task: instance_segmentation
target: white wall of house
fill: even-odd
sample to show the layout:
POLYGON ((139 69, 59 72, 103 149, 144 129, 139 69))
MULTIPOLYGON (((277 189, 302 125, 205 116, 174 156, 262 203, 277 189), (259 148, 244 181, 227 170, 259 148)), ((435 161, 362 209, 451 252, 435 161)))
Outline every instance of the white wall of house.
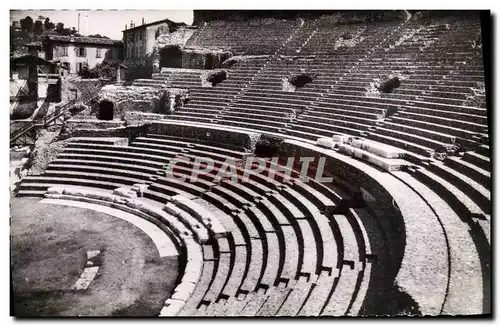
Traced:
POLYGON ((103 62, 106 57, 113 58, 118 58, 118 50, 115 48, 111 48, 102 46, 77 44, 60 44, 53 46, 53 59, 58 59, 62 62, 67 62, 69 65, 69 74, 76 74, 80 69, 82 65, 86 63, 90 69, 103 62))

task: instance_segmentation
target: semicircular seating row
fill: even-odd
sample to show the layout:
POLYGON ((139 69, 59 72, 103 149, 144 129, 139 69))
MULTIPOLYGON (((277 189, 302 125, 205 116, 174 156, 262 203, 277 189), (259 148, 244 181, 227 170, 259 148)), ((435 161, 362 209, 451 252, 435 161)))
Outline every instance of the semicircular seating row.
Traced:
POLYGON ((308 182, 284 180, 279 172, 273 180, 267 173, 253 175, 246 183, 241 180, 244 169, 237 165, 239 182, 226 179, 216 180, 216 175, 226 158, 242 160, 250 154, 237 149, 217 147, 159 135, 152 135, 145 137, 139 137, 128 146, 118 146, 105 140, 91 139, 74 139, 41 176, 28 176, 23 179, 18 195, 43 195, 50 186, 83 186, 106 190, 141 183, 150 184, 143 194, 145 199, 156 203, 173 215, 182 214, 182 220, 191 232, 199 235, 202 215, 195 213, 202 207, 224 227, 225 233, 215 233, 208 227, 209 241, 198 239, 203 249, 203 273, 180 315, 254 315, 261 316, 281 315, 285 316, 304 315, 358 315, 369 283, 373 253, 361 219, 370 214, 361 207, 349 207, 349 199, 342 190, 312 181, 308 182), (216 160, 215 168, 210 174, 200 175, 194 183, 189 180, 196 157, 208 157, 216 160), (174 175, 189 177, 184 181, 165 176, 165 168, 173 157, 187 158, 187 162, 175 164, 174 175))
POLYGON ((491 179, 487 112, 484 94, 480 91, 484 78, 480 50, 471 46, 480 30, 479 17, 444 17, 425 22, 413 18, 405 22, 394 22, 338 25, 326 16, 316 21, 307 21, 289 41, 290 45, 297 46, 296 40, 307 40, 299 53, 284 45, 282 52, 290 57, 269 58, 267 62, 247 60, 232 66, 227 80, 213 88, 191 88, 192 96, 188 105, 167 119, 211 123, 289 135, 313 141, 320 137, 330 137, 333 133, 361 137, 404 149, 408 160, 422 167, 415 175, 428 183, 451 204, 465 200, 472 205, 467 211, 489 215, 491 211, 491 179), (293 92, 280 90, 281 80, 291 72, 309 71, 317 76, 314 81, 293 92), (391 73, 401 76, 401 86, 391 93, 374 95, 366 91, 371 82, 391 73), (330 39, 334 44, 344 32, 349 27, 357 40, 351 47, 321 48, 322 40, 330 39), (434 159, 434 155, 442 153, 448 157, 443 161, 434 159), (378 48, 372 45, 378 41, 382 42, 378 48), (440 180, 438 185, 430 180, 440 180))
MULTIPOLYGON (((411 19, 406 22, 337 25, 306 21, 281 49, 287 57, 277 56, 253 61, 252 59, 236 64, 230 69, 229 78, 212 89, 186 85, 192 92, 190 103, 167 119, 213 123, 280 133, 312 140, 334 134, 361 136, 404 149, 418 160, 426 161, 436 152, 446 152, 457 146, 469 150, 488 141, 487 113, 484 94, 481 90, 484 77, 480 50, 471 46, 480 30, 478 18, 468 17, 457 19, 446 17, 427 22, 411 19), (302 71, 315 75, 313 81, 293 93, 282 90, 282 79, 302 71), (401 86, 390 93, 375 94, 369 91, 375 81, 392 74, 400 76, 401 86), (352 45, 321 49, 321 43, 335 44, 349 28, 355 37, 352 45), (298 45, 294 40, 302 40, 309 34, 299 52, 290 51, 298 45)), ((183 79, 182 72, 177 72, 180 77, 172 77, 183 79)))

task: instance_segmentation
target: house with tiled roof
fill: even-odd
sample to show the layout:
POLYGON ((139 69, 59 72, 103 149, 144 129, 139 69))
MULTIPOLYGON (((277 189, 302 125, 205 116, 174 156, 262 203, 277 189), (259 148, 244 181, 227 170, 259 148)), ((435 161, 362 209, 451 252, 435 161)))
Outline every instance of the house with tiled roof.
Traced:
POLYGON ((121 41, 106 38, 65 36, 59 35, 47 35, 43 41, 43 46, 45 54, 45 59, 59 62, 68 69, 70 74, 76 74, 86 66, 90 69, 107 60, 121 60, 123 45, 121 41))

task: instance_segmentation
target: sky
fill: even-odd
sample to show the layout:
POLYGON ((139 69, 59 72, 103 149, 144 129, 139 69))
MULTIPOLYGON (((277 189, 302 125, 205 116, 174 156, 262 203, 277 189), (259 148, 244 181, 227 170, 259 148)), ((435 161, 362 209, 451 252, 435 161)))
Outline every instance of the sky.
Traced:
POLYGON ((28 16, 35 19, 39 16, 49 17, 54 24, 61 22, 68 28, 74 27, 78 29, 78 13, 80 13, 80 34, 85 35, 99 34, 103 36, 107 36, 113 39, 122 40, 122 32, 125 28, 125 24, 130 25, 130 21, 133 20, 136 26, 140 25, 143 17, 146 24, 159 20, 165 19, 169 19, 176 22, 184 22, 189 25, 192 25, 193 15, 193 10, 10 10, 10 22, 19 20, 28 16))

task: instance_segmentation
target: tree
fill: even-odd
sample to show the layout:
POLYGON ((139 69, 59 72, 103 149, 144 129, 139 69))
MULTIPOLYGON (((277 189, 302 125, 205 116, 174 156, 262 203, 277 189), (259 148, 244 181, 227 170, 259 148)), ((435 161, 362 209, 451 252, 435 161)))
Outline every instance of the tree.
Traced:
POLYGON ((38 35, 42 34, 43 30, 43 25, 41 21, 37 20, 34 24, 33 32, 38 35))
POLYGON ((44 22, 44 26, 46 30, 53 30, 55 27, 54 23, 51 22, 49 17, 47 17, 44 22))
POLYGON ((25 18, 20 20, 21 29, 25 31, 31 32, 33 30, 34 24, 33 19, 29 16, 28 16, 25 18))
POLYGON ((104 60, 101 64, 97 64, 94 68, 90 69, 89 70, 86 64, 78 74, 83 78, 105 78, 115 80, 117 77, 117 70, 119 66, 120 62, 113 60, 105 61, 104 60))
POLYGON ((64 23, 60 22, 58 22, 55 29, 58 33, 62 33, 62 32, 64 29, 64 23))

